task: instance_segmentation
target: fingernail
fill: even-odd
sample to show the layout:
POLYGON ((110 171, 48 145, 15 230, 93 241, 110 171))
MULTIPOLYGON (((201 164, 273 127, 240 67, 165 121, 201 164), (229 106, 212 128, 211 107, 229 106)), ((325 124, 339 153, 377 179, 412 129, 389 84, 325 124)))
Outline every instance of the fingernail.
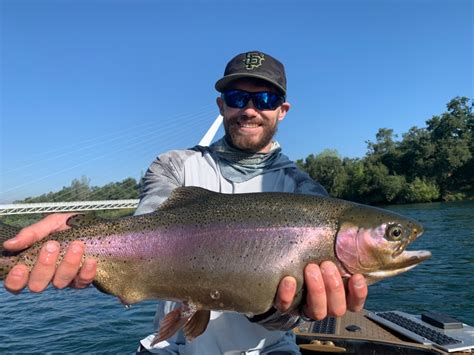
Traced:
POLYGON ((357 278, 354 282, 354 287, 359 288, 364 288, 366 285, 365 280, 362 278, 357 278))
POLYGON ((76 243, 73 243, 71 246, 71 252, 75 254, 77 254, 82 253, 83 249, 82 246, 76 243))
POLYGON ((324 267, 321 268, 321 271, 322 273, 327 275, 330 276, 336 273, 336 268, 333 264, 329 263, 327 264, 325 264, 324 267))
POLYGON ((24 270, 21 268, 15 268, 11 270, 10 275, 14 277, 22 278, 25 274, 25 270, 24 270))
POLYGON ((19 239, 15 237, 14 238, 7 240, 4 242, 10 245, 14 246, 14 245, 19 243, 19 239))
POLYGON ((318 280, 320 279, 320 273, 315 271, 310 271, 309 274, 313 279, 317 281, 318 280))
POLYGON ((287 289, 293 289, 294 287, 294 283, 292 281, 288 280, 285 279, 283 282, 283 287, 287 289))
POLYGON ((95 266, 95 262, 90 261, 86 261, 83 266, 84 269, 88 271, 92 270, 95 266))
POLYGON ((325 264, 321 269, 322 274, 327 278, 329 278, 333 283, 335 287, 339 287, 340 283, 339 279, 340 278, 336 277, 336 272, 337 270, 334 264, 328 263, 329 264, 325 264))
POLYGON ((55 253, 58 249, 58 247, 56 243, 54 242, 48 242, 46 245, 46 251, 49 253, 55 253))

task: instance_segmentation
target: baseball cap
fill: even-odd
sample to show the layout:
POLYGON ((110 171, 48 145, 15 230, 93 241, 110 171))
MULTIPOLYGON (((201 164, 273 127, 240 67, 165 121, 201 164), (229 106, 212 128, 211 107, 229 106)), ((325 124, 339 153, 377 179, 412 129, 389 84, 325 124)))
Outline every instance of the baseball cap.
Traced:
POLYGON ((215 89, 220 92, 225 91, 232 82, 238 79, 245 78, 256 78, 267 82, 273 85, 283 93, 283 95, 286 95, 286 78, 284 66, 281 62, 269 55, 259 51, 252 51, 243 53, 237 55, 229 61, 225 69, 224 76, 216 82, 215 89))

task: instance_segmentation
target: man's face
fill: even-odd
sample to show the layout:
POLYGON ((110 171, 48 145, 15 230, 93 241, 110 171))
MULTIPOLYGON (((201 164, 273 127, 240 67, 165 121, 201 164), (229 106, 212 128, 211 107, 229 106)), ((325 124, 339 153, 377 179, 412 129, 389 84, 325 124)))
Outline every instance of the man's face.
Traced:
MULTIPOLYGON (((277 130, 278 122, 283 119, 290 107, 290 104, 285 102, 274 110, 260 110, 256 109, 252 101, 248 102, 247 106, 241 109, 227 106, 222 98, 218 96, 217 101, 220 112, 223 117, 223 121, 226 135, 231 142, 235 147, 245 151, 266 153, 270 151, 272 139, 277 130)), ((255 92, 268 91, 277 92, 273 87, 262 84, 254 83, 247 81, 236 81, 230 89, 236 89, 251 92, 255 92)))

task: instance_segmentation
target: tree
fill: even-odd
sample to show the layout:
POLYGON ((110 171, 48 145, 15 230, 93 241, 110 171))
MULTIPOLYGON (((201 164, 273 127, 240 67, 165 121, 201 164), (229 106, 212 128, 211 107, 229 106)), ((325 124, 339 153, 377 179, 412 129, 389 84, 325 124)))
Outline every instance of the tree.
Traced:
POLYGON ((399 142, 394 141, 398 135, 395 135, 393 129, 385 128, 380 128, 376 135, 376 142, 366 141, 368 149, 367 158, 368 159, 374 162, 380 162, 388 168, 391 173, 397 171, 399 164, 398 165, 399 157, 399 149, 398 151, 399 142))
POLYGON ((343 162, 336 150, 325 150, 317 156, 311 155, 307 157, 304 163, 301 160, 297 162, 310 176, 324 186, 330 195, 336 197, 341 197, 346 185, 347 176, 343 167, 343 162))
POLYGON ((427 129, 431 136, 431 140, 435 147, 435 151, 433 165, 433 175, 441 190, 442 195, 446 195, 459 186, 459 182, 462 178, 459 173, 463 166, 469 163, 473 159, 472 144, 472 124, 473 120, 472 105, 468 105, 469 99, 462 97, 456 97, 447 104, 448 111, 427 121, 427 129))
POLYGON ((399 168, 397 173, 406 176, 407 180, 411 181, 417 177, 423 177, 432 176, 434 171, 436 146, 432 141, 430 134, 426 128, 411 127, 407 133, 403 134, 403 138, 399 146, 400 155, 399 160, 399 168))
POLYGON ((405 179, 403 176, 391 175, 389 173, 389 169, 383 164, 379 162, 375 164, 366 159, 364 162, 364 182, 359 192, 363 201, 372 204, 381 204, 393 202, 397 200, 405 184, 405 179))
POLYGON ((440 196, 440 192, 438 187, 435 183, 416 177, 413 182, 406 185, 402 193, 402 197, 401 201, 405 203, 410 203, 429 202, 437 200, 440 196))

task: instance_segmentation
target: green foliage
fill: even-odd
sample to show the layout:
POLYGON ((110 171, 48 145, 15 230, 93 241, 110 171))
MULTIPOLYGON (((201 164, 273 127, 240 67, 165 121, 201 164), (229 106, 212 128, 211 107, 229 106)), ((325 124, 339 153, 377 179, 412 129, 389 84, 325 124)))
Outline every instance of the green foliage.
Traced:
POLYGON ((472 138, 473 136, 472 124, 473 120, 472 106, 468 105, 469 100, 466 98, 455 98, 447 104, 448 111, 427 121, 427 128, 435 147, 432 175, 440 186, 442 195, 447 195, 458 188, 460 181, 464 181, 464 176, 462 175, 463 167, 467 164, 472 165, 472 161, 474 153, 472 150, 473 146, 472 138))
POLYGON ((318 155, 310 155, 304 160, 298 160, 298 165, 324 186, 332 196, 372 204, 426 202, 438 200, 454 200, 474 197, 474 124, 473 103, 467 97, 456 97, 447 104, 447 111, 426 121, 427 126, 423 128, 413 127, 398 140, 392 128, 382 128, 377 132, 375 142, 367 141, 368 152, 363 159, 341 158, 336 151, 327 150, 318 155))
POLYGON ((52 202, 74 201, 107 200, 134 199, 139 198, 141 186, 134 178, 127 178, 120 182, 111 183, 107 184, 102 187, 90 186, 90 179, 84 176, 79 179, 74 179, 69 187, 63 187, 59 192, 51 192, 35 197, 29 197, 21 201, 15 201, 18 203, 29 203, 52 202))
POLYGON ((402 194, 402 201, 408 203, 430 202, 439 199, 440 195, 439 187, 433 182, 428 181, 424 179, 416 177, 413 181, 405 185, 402 194))
POLYGON ((326 150, 316 156, 311 155, 306 158, 304 162, 300 161, 298 162, 301 167, 308 172, 309 175, 314 179, 320 182, 328 191, 333 196, 338 197, 341 195, 346 184, 347 176, 345 173, 342 160, 338 155, 336 151, 330 150, 326 150))

